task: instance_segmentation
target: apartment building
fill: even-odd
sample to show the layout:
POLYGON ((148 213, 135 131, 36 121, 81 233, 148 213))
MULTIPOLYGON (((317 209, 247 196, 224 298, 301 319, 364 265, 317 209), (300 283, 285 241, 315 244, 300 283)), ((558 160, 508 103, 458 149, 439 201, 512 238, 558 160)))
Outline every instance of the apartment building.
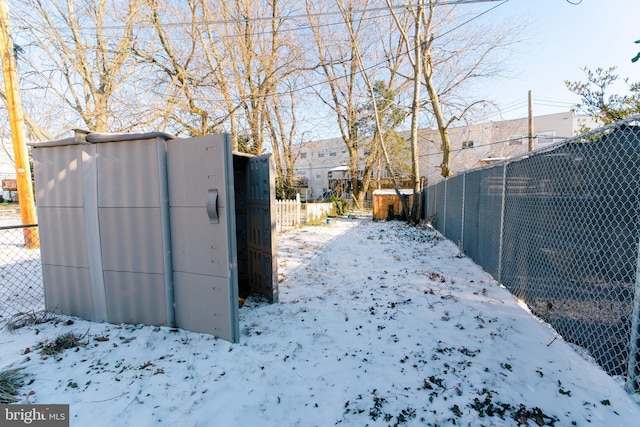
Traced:
MULTIPOLYGON (((489 163, 519 156, 527 152, 529 144, 528 118, 489 122, 449 128, 451 144, 450 169, 453 175, 461 172, 479 167, 489 163)), ((317 200, 328 194, 331 189, 333 180, 348 178, 347 169, 349 158, 347 150, 341 138, 336 138, 327 140, 313 141, 303 146, 295 164, 295 172, 297 177, 298 190, 306 200, 317 200)), ((583 125, 593 128, 598 125, 591 117, 568 112, 534 117, 534 131, 533 148, 539 149, 575 135, 583 125)), ((419 160, 420 176, 431 184, 441 181, 442 145, 439 133, 436 128, 419 129, 419 160)), ((366 143, 359 151, 361 159, 368 153, 366 143)), ((384 164, 381 160, 379 175, 385 178, 384 164)), ((408 138, 408 133, 400 133, 403 137, 408 138)))
MULTIPOLYGON (((16 171, 15 167, 13 146, 10 139, 6 139, 0 138, 0 182, 9 180, 14 181, 16 178, 16 171)), ((0 188, 0 195, 3 200, 11 200, 16 195, 16 191, 8 191, 1 187, 0 188)))

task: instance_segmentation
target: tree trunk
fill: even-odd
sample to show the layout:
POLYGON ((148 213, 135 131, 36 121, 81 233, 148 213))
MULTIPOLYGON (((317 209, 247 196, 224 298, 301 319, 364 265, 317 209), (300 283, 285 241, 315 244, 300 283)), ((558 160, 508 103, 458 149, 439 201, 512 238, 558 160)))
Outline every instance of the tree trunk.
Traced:
POLYGON ((450 159, 451 145, 448 130, 448 124, 444 118, 442 110, 439 96, 433 82, 433 70, 430 49, 426 49, 424 58, 425 64, 425 84, 430 97, 430 101, 432 109, 438 128, 442 143, 443 157, 441 168, 441 174, 443 177, 447 177, 451 175, 450 166, 450 159))
POLYGON ((421 38, 424 4, 424 0, 420 0, 417 12, 417 16, 414 40, 414 72, 412 109, 411 132, 411 159, 412 171, 411 175, 413 188, 413 203, 412 208, 408 216, 409 221, 415 224, 420 221, 420 207, 421 193, 419 167, 418 130, 419 123, 420 95, 421 85, 420 78, 422 71, 420 58, 422 57, 422 42, 421 38))

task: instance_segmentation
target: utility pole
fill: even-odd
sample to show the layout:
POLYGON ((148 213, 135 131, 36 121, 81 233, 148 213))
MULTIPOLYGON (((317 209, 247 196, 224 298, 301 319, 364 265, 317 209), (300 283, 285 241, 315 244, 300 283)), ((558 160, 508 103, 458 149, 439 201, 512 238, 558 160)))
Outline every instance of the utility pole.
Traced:
MULTIPOLYGON (((18 85, 17 69, 9 21, 8 0, 0 0, 0 54, 4 78, 8 111, 14 152, 19 206, 23 225, 35 224, 37 223, 28 152, 24 136, 24 118, 18 85)), ((24 237, 25 247, 29 249, 35 249, 39 247, 39 239, 37 227, 24 228, 24 237)))
POLYGON ((533 111, 532 92, 530 89, 528 92, 528 151, 533 151, 534 145, 534 128, 533 111))

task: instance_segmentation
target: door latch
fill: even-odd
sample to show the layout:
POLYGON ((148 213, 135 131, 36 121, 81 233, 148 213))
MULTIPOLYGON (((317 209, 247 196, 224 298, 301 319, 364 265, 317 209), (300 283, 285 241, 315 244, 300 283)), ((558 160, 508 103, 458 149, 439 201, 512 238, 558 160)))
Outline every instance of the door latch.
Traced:
POLYGON ((207 206, 207 212, 209 219, 211 223, 219 223, 218 206, 217 207, 218 201, 218 191, 219 190, 215 189, 208 190, 207 203, 206 208, 207 206))

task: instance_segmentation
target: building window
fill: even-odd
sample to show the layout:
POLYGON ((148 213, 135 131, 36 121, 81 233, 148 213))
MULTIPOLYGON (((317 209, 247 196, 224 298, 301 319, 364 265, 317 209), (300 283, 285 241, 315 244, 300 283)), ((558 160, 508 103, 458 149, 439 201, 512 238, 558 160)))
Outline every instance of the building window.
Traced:
POLYGON ((317 173, 316 176, 317 179, 321 179, 322 175, 319 173, 317 173))
POLYGON ((307 154, 306 152, 302 152, 300 156, 301 159, 305 159, 307 158, 307 154))
POLYGON ((543 144, 551 143, 555 142, 555 137, 556 133, 552 131, 550 132, 542 132, 536 135, 537 139, 537 142, 543 144))
POLYGON ((516 137, 518 138, 513 138, 509 140, 509 145, 512 146, 519 145, 523 145, 524 141, 525 141, 529 138, 527 137, 516 137))
POLYGON ((474 141, 472 140, 468 140, 470 141, 463 141, 462 149, 473 148, 474 144, 474 141))
POLYGON ((320 158, 325 157, 325 155, 322 151, 322 153, 318 153, 318 157, 320 158))
POLYGON ((329 157, 334 157, 336 156, 336 152, 335 151, 331 151, 329 155, 331 156, 329 157))

